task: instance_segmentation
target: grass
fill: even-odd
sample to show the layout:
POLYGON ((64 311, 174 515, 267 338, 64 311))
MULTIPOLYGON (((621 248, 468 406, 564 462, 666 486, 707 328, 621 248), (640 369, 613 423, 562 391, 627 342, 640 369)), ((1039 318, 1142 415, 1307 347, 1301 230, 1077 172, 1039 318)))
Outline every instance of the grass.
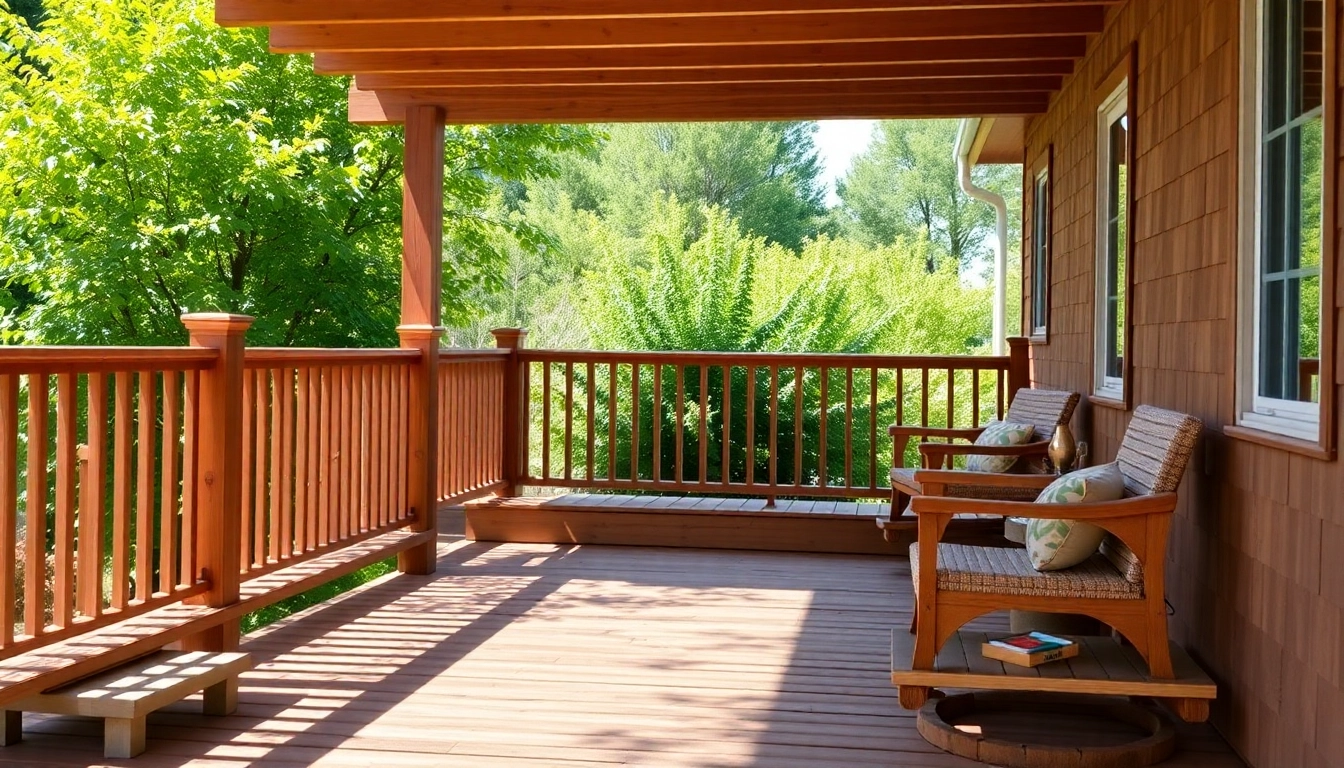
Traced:
POLYGON ((295 613, 323 602, 391 572, 396 569, 396 557, 376 563, 290 598, 283 600, 244 616, 241 621, 241 630, 245 635, 295 613))

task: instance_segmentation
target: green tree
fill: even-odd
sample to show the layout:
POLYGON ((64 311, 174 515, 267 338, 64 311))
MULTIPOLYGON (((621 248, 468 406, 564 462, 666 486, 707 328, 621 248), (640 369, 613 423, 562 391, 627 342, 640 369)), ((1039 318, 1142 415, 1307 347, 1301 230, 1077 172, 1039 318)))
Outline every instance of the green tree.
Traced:
POLYGON ((816 123, 742 123, 634 124, 607 126, 608 138, 596 158, 574 162, 577 167, 565 175, 567 191, 576 205, 595 210, 626 235, 635 236, 644 229, 651 192, 670 196, 692 205, 690 237, 694 241, 704 225, 699 206, 720 207, 740 221, 743 229, 789 248, 798 248, 805 239, 817 235, 825 221, 824 192, 818 180, 822 168, 813 141, 816 123))
MULTIPOLYGON (((995 217, 992 207, 968 197, 960 190, 953 152, 957 128, 956 120, 902 120, 878 122, 870 148, 855 160, 848 175, 837 184, 837 194, 842 202, 840 218, 848 235, 868 245, 890 244, 900 237, 911 243, 925 237, 934 247, 927 254, 926 271, 935 272, 939 260, 946 257, 963 268, 987 254, 983 241, 994 231, 995 217)), ((977 166, 971 175, 976 184, 1004 195, 1010 202, 1020 196, 1020 169, 1015 166, 977 166)), ((1010 211, 1010 242, 1014 241, 1019 223, 1010 211)))
MULTIPOLYGON (((394 344, 398 287, 401 156, 399 130, 352 127, 344 117, 347 80, 314 76, 308 59, 268 55, 264 30, 224 30, 213 23, 210 4, 193 0, 47 0, 47 18, 37 31, 10 12, 0 11, 0 54, 8 58, 0 82, 0 187, 13 192, 0 201, 0 282, 8 288, 5 340, 44 343, 113 344, 181 343, 185 335, 176 317, 186 310, 229 310, 257 316, 251 343, 366 346, 394 344)), ((545 125, 450 128, 446 150, 445 319, 459 323, 477 311, 471 297, 499 288, 506 232, 529 248, 545 242, 535 227, 502 216, 501 182, 528 180, 557 171, 557 154, 591 143, 586 129, 545 125)))

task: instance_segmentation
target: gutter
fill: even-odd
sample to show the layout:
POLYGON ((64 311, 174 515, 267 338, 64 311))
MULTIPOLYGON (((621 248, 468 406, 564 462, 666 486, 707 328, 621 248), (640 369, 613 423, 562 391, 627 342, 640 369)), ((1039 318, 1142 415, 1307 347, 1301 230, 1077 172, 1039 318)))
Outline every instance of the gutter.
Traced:
POLYGON ((994 273, 994 296, 992 310, 992 351, 994 355, 1002 356, 1007 354, 1005 325, 1007 297, 1006 287, 1008 222, 1006 201, 1001 195, 976 186, 971 182, 971 171, 973 164, 969 157, 981 122, 979 118, 961 119, 955 144, 954 155, 957 165, 959 186, 971 198, 994 206, 996 213, 996 232, 998 241, 994 273))

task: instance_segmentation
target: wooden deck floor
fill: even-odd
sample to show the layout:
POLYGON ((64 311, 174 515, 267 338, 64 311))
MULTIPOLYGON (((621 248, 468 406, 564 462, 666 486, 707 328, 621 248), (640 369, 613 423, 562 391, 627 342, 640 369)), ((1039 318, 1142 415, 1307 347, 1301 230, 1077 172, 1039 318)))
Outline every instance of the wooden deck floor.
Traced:
MULTIPOLYGON (((440 545, 440 572, 434 577, 391 577, 250 636, 243 647, 254 654, 257 668, 243 677, 239 715, 220 719, 201 717, 190 701, 150 717, 148 752, 132 761, 102 761, 98 721, 28 715, 26 742, 0 750, 0 766, 394 766, 450 768, 577 768, 618 765, 683 766, 971 768, 979 765, 938 752, 917 736, 912 714, 900 709, 888 677, 890 629, 910 622, 911 595, 906 562, 894 558, 611 547, 469 543, 446 535, 440 545)), ((1242 765, 1209 727, 1182 727, 1180 753, 1165 765, 1171 768, 1235 768, 1242 765)))

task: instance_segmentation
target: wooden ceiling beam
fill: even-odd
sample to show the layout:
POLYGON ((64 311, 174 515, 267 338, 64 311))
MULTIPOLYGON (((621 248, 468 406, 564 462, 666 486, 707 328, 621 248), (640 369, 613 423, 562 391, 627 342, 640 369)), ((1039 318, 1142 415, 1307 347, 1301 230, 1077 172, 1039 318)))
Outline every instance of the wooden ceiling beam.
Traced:
POLYGON ((1081 36, 1051 38, 1047 46, 1031 38, 984 38, 972 42, 940 40, 892 42, 820 43, 740 46, 671 46, 648 48, 624 46, 602 48, 535 50, 417 51, 362 53, 316 53, 313 68, 320 74, 339 74, 450 71, 568 69, 589 69, 706 68, 753 66, 825 66, 855 64, 942 64, 976 62, 1049 61, 1071 64, 1085 53, 1087 37, 1081 36))
POLYGON ((1049 8, 969 8, 836 13, 699 16, 695 17, 436 22, 409 22, 273 26, 270 31, 271 50, 282 53, 375 51, 578 48, 620 46, 752 46, 778 43, 849 42, 894 40, 973 40, 977 38, 1028 37, 1047 48, 1045 37, 1086 35, 1102 31, 1105 10, 1100 6, 1080 5, 1049 8))
POLYGON ((993 90, 1003 85, 1014 85, 1013 81, 1028 81, 1034 84, 1029 90, 1039 90, 1036 86, 1049 83, 1049 90, 1059 89, 1063 77, 1072 70, 1071 62, 1060 60, 1037 62, 960 62, 940 64, 862 64, 827 66, 704 68, 522 70, 448 70, 425 72, 360 74, 356 78, 357 87, 364 90, 380 90, 485 86, 535 86, 664 84, 754 82, 831 82, 885 80, 926 80, 931 88, 941 83, 950 90, 993 90))
POLYGON ((553 96, 582 98, 589 95, 636 96, 648 97, 657 94, 673 95, 681 91, 729 96, 757 94, 764 88, 796 95, 835 93, 869 94, 906 93, 997 93, 1024 92, 1047 93, 1061 88, 1063 77, 1056 75, 926 78, 840 78, 835 76, 806 79, 681 81, 672 78, 648 82, 626 83, 598 82, 564 82, 507 84, 472 82, 461 83, 443 82, 439 78, 452 73, 412 73, 399 75, 361 75, 356 78, 356 87, 365 90, 444 90, 459 98, 505 93, 514 98, 542 98, 553 96))
POLYGON ((369 124, 393 124, 403 122, 407 106, 432 105, 443 107, 451 124, 529 123, 578 123, 656 121, 682 121, 921 118, 1041 114, 1046 110, 1048 94, 920 94, 874 95, 832 94, 793 98, 774 92, 748 96, 657 95, 651 98, 610 97, 575 98, 553 95, 543 99, 522 99, 500 94, 464 99, 439 91, 364 91, 355 89, 349 95, 349 115, 351 122, 369 124))
POLYGON ((225 27, 270 26, 289 24, 331 24, 368 22, 373 20, 418 22, 505 19, 563 19, 698 15, 710 13, 771 14, 915 9, 984 8, 1032 8, 1114 4, 1121 0, 661 0, 655 3, 620 0, 456 0, 450 3, 420 0, 216 0, 216 22, 225 27))

